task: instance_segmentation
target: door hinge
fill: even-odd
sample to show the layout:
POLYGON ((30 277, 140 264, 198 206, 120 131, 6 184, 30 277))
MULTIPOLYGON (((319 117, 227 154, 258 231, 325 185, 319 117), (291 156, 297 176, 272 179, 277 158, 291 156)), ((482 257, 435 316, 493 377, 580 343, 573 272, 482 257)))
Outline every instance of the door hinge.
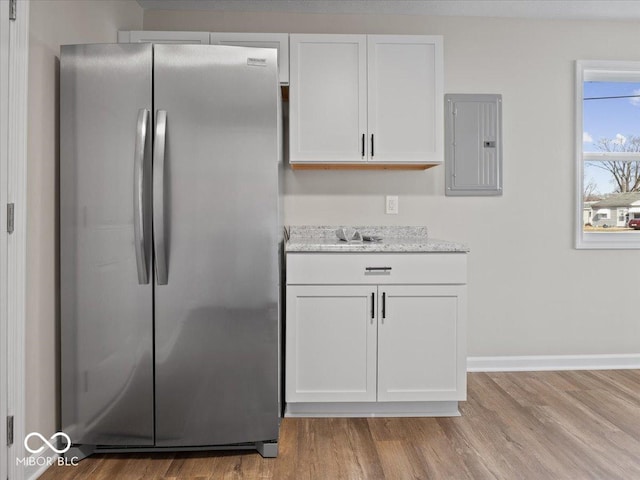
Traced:
POLYGON ((14 438, 14 418, 11 414, 11 416, 7 416, 7 422, 6 426, 7 430, 7 446, 11 446, 13 444, 14 438))
POLYGON ((17 20, 16 19, 17 5, 17 0, 10 0, 9 3, 9 19, 13 21, 17 20))
POLYGON ((8 203, 7 206, 7 231, 9 234, 13 233, 14 229, 14 203, 8 203))

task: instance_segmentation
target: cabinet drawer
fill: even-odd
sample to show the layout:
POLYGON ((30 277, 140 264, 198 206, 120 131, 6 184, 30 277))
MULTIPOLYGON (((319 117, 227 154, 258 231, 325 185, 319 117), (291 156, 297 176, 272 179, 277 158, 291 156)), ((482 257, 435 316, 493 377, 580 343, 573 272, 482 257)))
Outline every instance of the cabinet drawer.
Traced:
POLYGON ((335 253, 287 253, 287 285, 302 284, 466 284, 466 253, 389 253, 359 254, 335 253))

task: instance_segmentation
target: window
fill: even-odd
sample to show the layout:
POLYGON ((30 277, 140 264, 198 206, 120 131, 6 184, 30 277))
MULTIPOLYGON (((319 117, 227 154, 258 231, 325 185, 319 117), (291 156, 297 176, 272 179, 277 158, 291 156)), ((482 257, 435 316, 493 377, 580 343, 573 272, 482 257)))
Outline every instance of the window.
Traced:
POLYGON ((640 231, 628 228, 628 220, 640 211, 640 62, 598 61, 577 61, 576 66, 576 119, 577 185, 576 248, 627 248, 640 249, 640 231))

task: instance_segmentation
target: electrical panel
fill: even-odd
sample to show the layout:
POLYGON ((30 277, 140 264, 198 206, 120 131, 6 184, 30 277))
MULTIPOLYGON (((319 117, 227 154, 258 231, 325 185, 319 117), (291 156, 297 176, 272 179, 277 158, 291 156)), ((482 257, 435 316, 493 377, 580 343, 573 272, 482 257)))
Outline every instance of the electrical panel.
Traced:
POLYGON ((446 196, 489 196, 502 195, 502 122, 501 115, 502 97, 497 94, 446 94, 445 99, 445 156, 446 196))

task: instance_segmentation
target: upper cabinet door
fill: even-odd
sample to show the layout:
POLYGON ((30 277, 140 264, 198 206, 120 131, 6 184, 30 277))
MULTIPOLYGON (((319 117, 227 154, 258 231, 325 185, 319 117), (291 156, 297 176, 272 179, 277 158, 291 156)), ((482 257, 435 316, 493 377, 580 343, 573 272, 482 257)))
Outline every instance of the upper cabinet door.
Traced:
POLYGON ((290 163, 365 163, 367 156, 367 143, 365 139, 367 129, 366 78, 366 35, 290 35, 290 163))
POLYGON ((385 163, 413 163, 430 164, 441 163, 443 158, 443 69, 442 36, 414 36, 368 35, 368 129, 371 161, 385 163))
POLYGON ((175 31, 118 31, 118 43, 153 43, 176 44, 209 44, 209 32, 175 31))
POLYGON ((210 43, 222 45, 267 48, 275 48, 278 53, 278 62, 280 83, 285 85, 289 84, 289 33, 265 33, 223 32, 214 32, 210 34, 210 43))

